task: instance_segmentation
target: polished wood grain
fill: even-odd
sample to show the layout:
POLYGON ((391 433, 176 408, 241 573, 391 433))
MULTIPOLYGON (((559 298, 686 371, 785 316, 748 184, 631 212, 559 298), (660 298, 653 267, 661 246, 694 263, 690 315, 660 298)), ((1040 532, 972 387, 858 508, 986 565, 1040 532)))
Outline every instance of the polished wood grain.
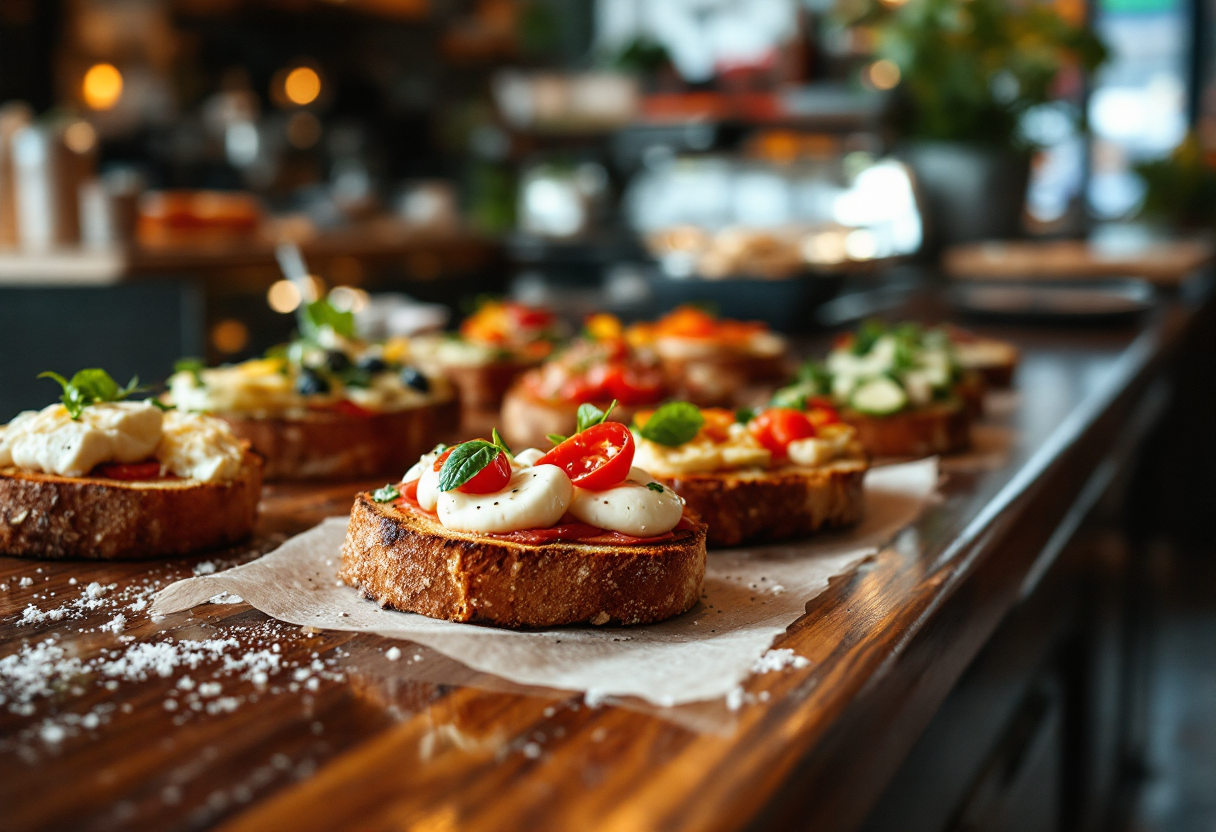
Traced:
POLYGON ((749 701, 734 714, 718 702, 667 710, 629 701, 590 708, 576 694, 524 688, 471 672, 431 651, 403 643, 399 662, 385 658, 388 639, 343 633, 314 633, 270 620, 244 605, 206 605, 156 623, 134 612, 120 635, 96 630, 115 614, 109 607, 72 620, 18 623, 28 603, 47 610, 92 581, 124 588, 168 584, 208 561, 221 567, 253 557, 323 518, 345 512, 358 485, 268 488, 254 544, 201 558, 154 564, 39 563, 0 558, 0 658, 49 638, 86 662, 124 647, 121 640, 236 638, 242 650, 278 644, 283 668, 263 686, 224 671, 221 660, 107 688, 99 672, 66 682, 25 714, 0 706, 0 830, 77 829, 622 830, 848 829, 861 820, 960 675, 1005 615, 1053 565, 1048 543, 1137 412, 1191 317, 1184 303, 1172 302, 1135 329, 1081 332, 989 330, 1016 341, 1024 357, 1015 393, 993 403, 978 452, 946 463, 943 499, 856 573, 836 579, 777 643, 811 659, 809 667, 754 677, 746 685, 749 701), (179 680, 188 674, 196 683, 214 678, 238 704, 226 712, 191 711, 179 680), (42 738, 43 725, 101 706, 114 706, 95 728, 73 728, 56 743, 42 738), (298 683, 294 675, 317 662, 325 669, 298 683))

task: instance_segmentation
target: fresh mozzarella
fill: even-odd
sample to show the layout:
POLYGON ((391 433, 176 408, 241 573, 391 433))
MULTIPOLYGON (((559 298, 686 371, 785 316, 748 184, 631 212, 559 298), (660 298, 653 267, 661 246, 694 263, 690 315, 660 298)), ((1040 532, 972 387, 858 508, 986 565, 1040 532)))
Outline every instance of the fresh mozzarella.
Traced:
MULTIPOLYGON (((440 493, 439 489, 440 471, 434 471, 433 459, 431 464, 425 467, 421 474, 417 491, 417 499, 420 506, 427 511, 435 511, 440 493)), ((406 481, 410 480, 408 473, 406 481)))
POLYGON ((832 460, 836 454, 834 443, 818 438, 805 438, 791 442, 787 449, 790 461, 797 465, 812 467, 822 465, 832 460))
POLYGON ((422 455, 417 463, 410 468, 402 478, 402 483, 407 483, 413 480, 420 479, 426 470, 432 468, 435 461, 440 454, 435 452, 431 452, 422 455))
POLYGON ((647 484, 656 482, 644 469, 633 467, 626 482, 605 490, 595 491, 576 487, 569 508, 570 514, 580 521, 609 530, 637 537, 652 537, 668 532, 679 523, 683 510, 683 500, 668 488, 657 483, 654 490, 647 484))
POLYGON ((210 483, 228 481, 236 477, 244 461, 244 446, 226 423, 218 419, 202 415, 170 411, 164 414, 162 437, 156 450, 156 456, 165 470, 179 477, 210 483))
MULTIPOLYGON (((567 511, 571 501, 573 486, 563 469, 548 464, 515 470, 506 488, 491 494, 468 494, 458 491, 440 492, 437 501, 437 513, 443 525, 454 530, 477 533, 505 533, 522 530, 545 528, 555 525, 567 511)), ((419 502, 422 502, 423 486, 427 481, 425 474, 419 485, 419 502)))
POLYGON ((0 465, 14 465, 23 469, 67 476, 84 476, 99 464, 110 462, 130 463, 145 460, 152 456, 161 438, 163 413, 148 402, 119 402, 93 405, 85 408, 78 420, 72 420, 63 404, 51 405, 41 411, 22 413, 6 428, 0 441, 0 465))
POLYGON ((534 448, 528 448, 514 455, 514 463, 516 467, 527 467, 534 466, 539 459, 546 453, 534 448))

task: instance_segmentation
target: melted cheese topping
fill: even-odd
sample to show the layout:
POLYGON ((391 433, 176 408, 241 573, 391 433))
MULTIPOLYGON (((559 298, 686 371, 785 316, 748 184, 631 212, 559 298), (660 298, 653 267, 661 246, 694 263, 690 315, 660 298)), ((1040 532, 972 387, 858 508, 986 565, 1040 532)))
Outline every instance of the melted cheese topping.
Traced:
POLYGON ((205 369, 200 372, 202 383, 190 372, 178 372, 169 379, 169 400, 183 410, 193 412, 249 414, 257 416, 302 413, 311 405, 327 405, 346 399, 365 409, 373 411, 399 411, 448 398, 451 390, 443 379, 430 377, 431 389, 425 394, 405 384, 397 372, 378 373, 372 377, 368 387, 344 387, 337 378, 327 378, 331 388, 328 393, 304 395, 295 390, 297 372, 290 363, 276 359, 258 359, 231 366, 205 369))
POLYGON ((570 514, 580 521, 602 528, 637 537, 653 537, 670 531, 679 523, 684 507, 683 500, 668 488, 656 482, 651 475, 641 468, 633 467, 626 482, 605 490, 595 491, 575 487, 569 507, 570 514), (658 490, 648 487, 648 483, 656 483, 658 490))
POLYGON ((161 437, 155 454, 165 470, 177 476, 208 483, 228 481, 236 477, 244 461, 245 452, 244 445, 225 422, 215 418, 201 415, 169 411, 164 414, 161 437))
POLYGON ((771 463, 772 454, 758 442, 743 424, 731 424, 725 441, 717 441, 702 431, 688 443, 673 447, 662 445, 643 438, 638 434, 634 435, 636 446, 635 461, 639 467, 661 476, 674 476, 682 474, 714 472, 756 467, 765 468, 771 463))
POLYGON ((184 478, 210 482, 225 481, 235 477, 244 459, 244 446, 226 424, 213 418, 173 412, 165 413, 148 402, 115 402, 85 406, 79 420, 72 420, 63 404, 51 405, 41 411, 24 412, 0 431, 0 467, 12 465, 23 469, 72 477, 87 476, 96 466, 107 463, 133 463, 155 458, 161 462, 162 470, 184 478))
MULTIPOLYGON (((516 469, 504 490, 490 494, 468 494, 458 491, 441 492, 437 500, 437 515, 445 527, 460 531, 476 533, 502 533, 551 527, 558 522, 570 506, 573 488, 565 472, 552 464, 516 469)), ((419 502, 421 503, 425 475, 419 486, 419 502)))

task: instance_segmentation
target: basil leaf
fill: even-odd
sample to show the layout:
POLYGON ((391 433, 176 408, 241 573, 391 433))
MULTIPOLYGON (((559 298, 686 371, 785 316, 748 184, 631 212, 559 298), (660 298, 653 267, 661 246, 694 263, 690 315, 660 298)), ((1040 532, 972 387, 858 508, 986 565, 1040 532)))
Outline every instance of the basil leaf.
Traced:
POLYGON ((509 448, 495 427, 495 428, 492 428, 492 436, 493 444, 502 450, 507 456, 510 461, 514 461, 514 456, 509 448))
POLYGON ((305 337, 315 341, 320 331, 327 326, 336 334, 348 338, 353 338, 355 333, 354 316, 352 311, 340 311, 331 305, 327 299, 321 299, 300 307, 298 320, 301 334, 305 337))
POLYGON ((454 490, 467 482, 492 463, 502 451, 498 446, 484 440, 473 440, 456 446, 445 461, 440 472, 439 491, 446 492, 454 490))
POLYGON ((735 421, 738 423, 745 424, 751 421, 755 417, 756 412, 753 408, 747 407, 740 407, 735 414, 735 421))
POLYGON ((372 497, 375 502, 380 503, 390 502, 397 499, 401 496, 400 491, 392 484, 387 484, 372 493, 372 497))
POLYGON ((163 412, 165 412, 176 409, 176 405, 167 404, 157 398, 153 397, 147 400, 155 407, 163 412))
POLYGON ((659 493, 663 493, 665 489, 660 483, 651 481, 645 485, 650 490, 659 493))
POLYGON ((554 446, 558 445, 565 441, 567 437, 561 435, 555 434, 547 434, 546 437, 554 446))
POLYGON ((704 417, 696 406, 687 402, 671 402, 660 406, 639 431, 640 435, 646 439, 667 446, 676 446, 686 443, 696 436, 704 422, 704 417))
POLYGON ((591 403, 585 403, 579 406, 577 413, 577 432, 581 432, 595 425, 604 423, 612 411, 617 405, 617 401, 615 398, 609 406, 606 411, 601 411, 591 403))
POLYGON ((138 376, 134 376, 125 387, 120 388, 110 375, 100 368, 89 368, 78 371, 69 381, 57 373, 44 372, 37 378, 50 378, 56 381, 63 389, 61 400, 73 420, 79 420, 85 406, 98 403, 120 401, 126 399, 133 393, 143 391, 138 386, 138 376))

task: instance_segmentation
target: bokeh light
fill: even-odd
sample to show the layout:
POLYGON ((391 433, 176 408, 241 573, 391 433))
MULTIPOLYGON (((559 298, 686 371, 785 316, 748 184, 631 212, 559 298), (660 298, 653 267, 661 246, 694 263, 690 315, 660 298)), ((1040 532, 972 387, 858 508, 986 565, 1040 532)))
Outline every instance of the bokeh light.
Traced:
POLYGON ((283 90, 286 99, 293 104, 304 107, 319 98, 322 86, 319 74, 312 68, 305 66, 300 66, 291 70, 284 79, 283 90))
POLYGON ((100 63, 93 66, 85 73, 82 84, 82 96, 86 105, 93 110, 108 110, 114 107, 121 97, 123 89, 123 77, 116 67, 108 63, 100 63))
POLYGON ((901 73, 897 64, 889 59, 881 59, 871 64, 867 70, 867 75, 870 82, 877 90, 889 90, 897 86, 901 78, 901 73))
POLYGON ((267 293, 267 302, 271 309, 282 314, 287 314, 297 310, 302 300, 301 292, 296 284, 288 280, 280 280, 271 285, 267 293))

